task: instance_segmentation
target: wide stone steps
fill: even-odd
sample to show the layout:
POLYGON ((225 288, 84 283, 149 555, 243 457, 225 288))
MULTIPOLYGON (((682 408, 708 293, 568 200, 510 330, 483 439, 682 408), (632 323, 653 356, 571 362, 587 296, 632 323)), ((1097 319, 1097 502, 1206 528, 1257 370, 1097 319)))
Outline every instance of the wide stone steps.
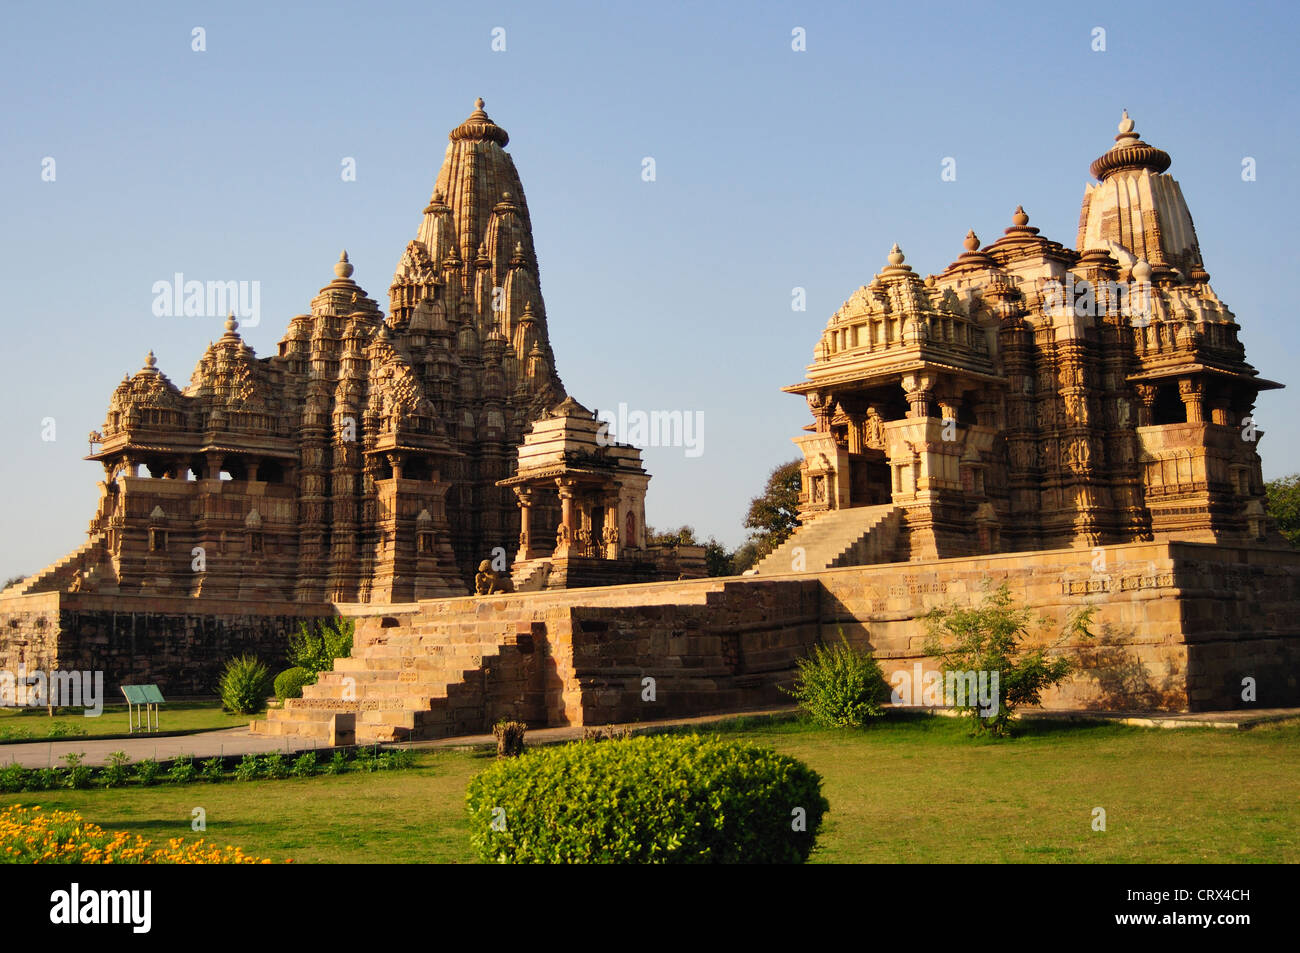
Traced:
POLYGON ((441 633, 436 623, 426 622, 417 628, 409 626, 379 630, 360 642, 353 657, 335 660, 334 670, 320 673, 316 683, 304 687, 302 698, 287 700, 283 708, 270 710, 265 721, 252 723, 254 732, 264 734, 328 737, 332 716, 341 712, 355 712, 355 741, 361 743, 444 737, 462 731, 483 731, 483 701, 474 682, 476 674, 498 657, 503 645, 514 638, 514 625, 497 625, 497 641, 486 642, 481 634, 471 636, 444 622, 441 633))
POLYGON ((858 565, 891 561, 901 513, 893 504, 831 511, 818 516, 797 529, 794 533, 754 567, 757 575, 770 575, 802 571, 813 572, 845 565, 858 565), (797 561, 796 552, 800 547, 804 551, 797 561))
POLYGON ((89 536, 86 542, 72 552, 36 573, 23 579, 3 591, 8 595, 25 594, 40 591, 42 586, 53 589, 60 588, 60 583, 71 582, 58 578, 71 566, 103 543, 106 533, 98 532, 89 536))

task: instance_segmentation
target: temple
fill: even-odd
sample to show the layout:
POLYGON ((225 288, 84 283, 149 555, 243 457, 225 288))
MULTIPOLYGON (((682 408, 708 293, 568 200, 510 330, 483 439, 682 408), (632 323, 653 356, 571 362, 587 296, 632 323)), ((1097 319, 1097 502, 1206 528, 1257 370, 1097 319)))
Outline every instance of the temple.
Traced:
MULTIPOLYGON (((635 457, 636 480, 625 480, 619 521, 597 522, 593 547, 589 510, 582 526, 560 520, 565 485, 511 482, 517 451, 535 421, 587 411, 566 398, 551 349, 526 198, 507 145, 508 133, 489 118, 480 99, 471 115, 453 130, 429 203, 395 270, 387 319, 360 285, 345 251, 307 312, 292 319, 275 355, 259 359, 241 338, 233 315, 199 361, 188 386, 181 390, 157 366, 153 354, 113 392, 102 431, 92 433, 89 459, 102 464, 101 498, 85 544, 69 557, 15 587, 15 594, 56 590, 322 602, 390 602, 463 594, 481 557, 516 553, 522 509, 525 538, 531 525, 558 526, 572 534, 557 556, 588 560, 586 578, 634 581, 702 574, 698 553, 652 550, 644 538, 645 473, 635 457), (591 560, 612 559, 612 570, 592 573, 591 560)), ((568 585, 569 572, 539 572, 550 553, 525 542, 520 552, 530 584, 568 585)))
POLYGON ((802 453, 801 530, 757 567, 760 573, 788 572, 796 555, 806 570, 835 566, 1154 540, 1253 543, 1270 536, 1253 409, 1259 391, 1282 386, 1261 378, 1245 358, 1237 321, 1210 286, 1192 220, 1166 152, 1141 141, 1126 111, 1113 146, 1092 163, 1074 250, 1042 236, 1021 207, 1000 239, 982 248, 973 230, 966 235, 964 252, 941 273, 921 278, 895 244, 883 269, 829 318, 804 381, 783 389, 806 399, 814 420, 795 441, 802 453))
POLYGON ((599 725, 785 705, 800 661, 816 646, 843 638, 872 651, 886 672, 938 665, 922 653, 933 608, 975 604, 995 584, 1046 623, 1025 637, 1073 660, 1073 678, 1042 696, 1045 708, 1193 711, 1300 704, 1300 555, 1278 535, 1265 512, 1254 402, 1272 384, 1247 363, 1234 316, 1212 291, 1190 215, 1166 153, 1141 141, 1126 114, 1113 147, 1093 163, 1074 250, 1042 236, 1019 207, 1001 238, 983 247, 972 231, 961 254, 941 273, 922 278, 895 245, 885 266, 829 319, 804 380, 784 390, 806 398, 813 420, 795 441, 802 451, 800 527, 746 576, 708 578, 700 547, 656 545, 646 525, 647 474, 638 448, 612 440, 600 416, 567 394, 555 370, 526 201, 501 129, 481 105, 455 129, 418 230, 399 258, 386 316, 358 282, 345 252, 306 313, 293 318, 274 355, 255 357, 232 316, 181 389, 149 358, 116 388, 88 458, 103 467, 99 506, 80 549, 0 593, 0 670, 104 672, 107 685, 156 684, 168 695, 211 695, 228 660, 247 653, 283 665, 289 634, 312 620, 341 616, 356 623, 353 652, 253 727, 301 744, 429 738, 486 731, 503 718, 535 725, 599 725), (1058 626, 1078 612, 1096 613, 1094 635, 1057 639, 1058 626))

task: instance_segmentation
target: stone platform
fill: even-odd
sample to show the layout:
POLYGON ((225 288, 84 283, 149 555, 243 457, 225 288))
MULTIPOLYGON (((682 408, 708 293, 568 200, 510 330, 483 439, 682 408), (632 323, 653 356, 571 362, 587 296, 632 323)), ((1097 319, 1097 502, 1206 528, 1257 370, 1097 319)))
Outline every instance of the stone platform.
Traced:
POLYGON ((1044 695, 1044 708, 1092 711, 1198 711, 1295 705, 1300 699, 1300 555, 1289 551, 1190 543, 1138 543, 1113 546, 856 567, 818 572, 440 600, 393 606, 337 606, 358 622, 354 655, 257 728, 272 734, 322 736, 336 712, 355 712, 357 742, 471 735, 506 717, 539 727, 637 722, 783 704, 797 658, 841 631, 853 644, 872 647, 887 674, 923 662, 924 613, 945 603, 974 604, 986 587, 1007 583, 1016 602, 1029 605, 1050 624, 1036 636, 1053 638, 1071 611, 1095 604, 1094 639, 1069 642, 1059 649, 1078 660, 1079 670, 1070 681, 1044 695), (1243 701, 1243 679, 1255 679, 1255 701, 1243 701))

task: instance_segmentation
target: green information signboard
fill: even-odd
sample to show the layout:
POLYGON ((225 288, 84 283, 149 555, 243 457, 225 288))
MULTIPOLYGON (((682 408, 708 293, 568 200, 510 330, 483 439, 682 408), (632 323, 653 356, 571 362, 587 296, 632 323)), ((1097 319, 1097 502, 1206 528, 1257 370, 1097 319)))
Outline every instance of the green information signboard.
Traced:
POLYGON ((123 685, 121 688, 128 704, 129 732, 158 730, 158 706, 166 701, 156 685, 123 685))

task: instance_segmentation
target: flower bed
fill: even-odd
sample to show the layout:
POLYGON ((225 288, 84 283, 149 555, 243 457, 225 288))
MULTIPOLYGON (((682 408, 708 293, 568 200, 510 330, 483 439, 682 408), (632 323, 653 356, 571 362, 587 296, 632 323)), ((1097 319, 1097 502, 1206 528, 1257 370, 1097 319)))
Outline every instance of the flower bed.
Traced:
POLYGON ((122 831, 108 831, 84 820, 79 813, 61 810, 45 811, 39 806, 12 805, 0 812, 0 863, 137 864, 269 864, 273 861, 247 855, 238 847, 216 845, 205 840, 187 841, 181 838, 171 838, 162 846, 131 833, 122 831))

